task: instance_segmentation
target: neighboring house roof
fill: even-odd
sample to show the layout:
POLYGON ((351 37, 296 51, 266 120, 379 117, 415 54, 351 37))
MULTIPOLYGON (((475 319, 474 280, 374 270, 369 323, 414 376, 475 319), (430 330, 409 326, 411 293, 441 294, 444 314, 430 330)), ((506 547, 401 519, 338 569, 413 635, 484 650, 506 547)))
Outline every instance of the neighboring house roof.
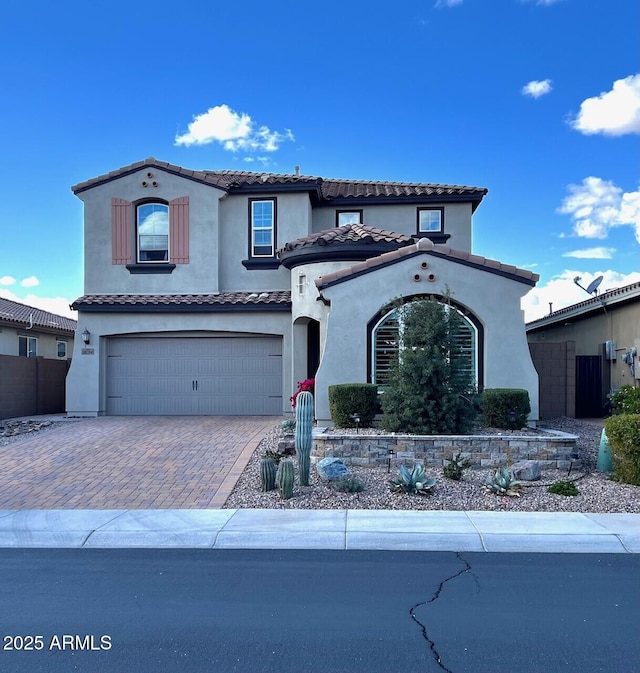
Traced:
POLYGON ((202 311, 266 310, 289 311, 291 304, 291 291, 272 291, 268 292, 224 292, 208 294, 102 294, 84 295, 71 304, 74 309, 85 311, 113 312, 137 310, 152 312, 173 311, 197 312, 202 311))
POLYGON ((49 331, 74 333, 78 322, 72 319, 4 298, 0 297, 0 323, 5 324, 11 324, 16 326, 30 328, 35 327, 49 331))
POLYGON ((413 245, 409 245, 356 264, 350 267, 322 276, 315 281, 316 285, 320 290, 370 272, 382 267, 396 263, 405 258, 425 253, 457 263, 476 268, 534 286, 539 279, 538 275, 532 272, 463 251, 453 249, 447 246, 435 244, 427 238, 422 238, 413 245))
POLYGON ((563 323, 571 318, 583 318, 594 312, 599 311, 611 305, 640 302, 640 281, 626 286, 608 291, 579 303, 557 310, 542 318, 530 322, 525 325, 528 332, 541 328, 553 325, 559 322, 563 323))
POLYGON ((322 261, 357 261, 371 258, 415 242, 413 238, 407 235, 359 224, 349 224, 326 230, 293 240, 286 244, 276 252, 285 268, 292 268, 300 264, 322 261))
POLYGON ((365 198, 372 203, 380 203, 397 201, 434 202, 461 201, 472 202, 474 211, 488 190, 481 187, 424 183, 331 179, 314 176, 226 170, 212 171, 208 170, 196 171, 150 157, 143 160, 77 184, 71 188, 75 194, 127 175, 144 168, 157 168, 179 176, 216 187, 226 192, 309 191, 318 205, 344 204, 365 198))

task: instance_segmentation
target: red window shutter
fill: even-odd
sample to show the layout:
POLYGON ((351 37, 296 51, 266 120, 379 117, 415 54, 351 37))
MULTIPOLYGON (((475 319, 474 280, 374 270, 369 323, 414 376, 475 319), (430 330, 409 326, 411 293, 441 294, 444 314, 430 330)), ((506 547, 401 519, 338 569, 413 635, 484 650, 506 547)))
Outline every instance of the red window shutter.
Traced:
POLYGON ((176 264, 189 264, 189 196, 183 196, 169 202, 170 210, 169 216, 170 222, 170 255, 169 262, 176 264))
POLYGON ((132 204, 124 199, 116 198, 112 198, 112 263, 121 265, 131 263, 132 259, 131 251, 132 235, 132 204))

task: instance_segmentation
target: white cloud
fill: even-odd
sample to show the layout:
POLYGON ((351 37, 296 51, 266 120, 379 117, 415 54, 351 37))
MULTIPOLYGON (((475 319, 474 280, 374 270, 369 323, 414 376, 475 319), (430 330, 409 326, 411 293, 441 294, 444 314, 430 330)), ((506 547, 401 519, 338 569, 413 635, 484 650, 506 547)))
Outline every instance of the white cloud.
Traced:
POLYGON ((57 315, 68 317, 77 320, 77 311, 72 311, 69 307, 71 301, 63 297, 42 297, 32 294, 28 294, 24 297, 20 297, 8 290, 0 289, 0 297, 1 297, 56 314, 57 315))
POLYGON ((565 270, 559 275, 552 278, 547 284, 532 289, 522 300, 522 308, 525 313, 525 321, 529 322, 544 317, 549 314, 549 303, 551 301, 553 312, 589 299, 589 295, 574 283, 573 279, 577 276, 581 277, 580 284, 586 288, 597 276, 603 276, 603 280, 598 289, 599 295, 609 290, 622 287, 640 281, 640 272, 633 272, 629 274, 621 274, 612 270, 590 273, 573 270, 565 270))
POLYGON ((601 133, 605 135, 616 136, 633 133, 640 134, 640 74, 635 74, 614 82, 612 90, 607 92, 602 92, 599 96, 586 99, 582 103, 577 117, 570 121, 572 128, 588 135, 601 133))
POLYGON ((598 247, 592 247, 594 248, 581 249, 567 252, 562 255, 563 257, 567 257, 583 259, 611 259, 616 251, 616 248, 598 247))
POLYGON ((241 151, 249 152, 262 151, 272 152, 277 150, 282 142, 295 139, 290 129, 286 129, 282 132, 274 131, 263 125, 258 127, 248 114, 235 112, 225 104, 211 108, 206 112, 196 116, 188 126, 188 132, 184 134, 175 136, 175 144, 188 146, 195 145, 204 145, 213 142, 219 142, 225 150, 234 152, 241 151))
POLYGON ((30 277, 23 279, 20 284, 23 287, 33 287, 37 286, 41 283, 40 282, 37 277, 33 276, 30 276, 30 277))
POLYGON ((2 276, 4 277, 0 277, 0 286, 4 286, 13 285, 16 283, 16 279, 10 276, 2 276))
POLYGON ((536 99, 551 92, 552 88, 550 79, 546 79, 541 81, 534 80, 527 83, 521 90, 522 94, 536 99))
POLYGON ((441 7, 451 7, 456 6, 462 4, 463 0, 437 0, 436 4, 434 5, 436 8, 441 7))
POLYGON ((530 2, 535 1, 536 5, 539 5, 548 6, 558 3, 556 2, 560 2, 563 0, 520 0, 523 2, 530 2))
POLYGON ((574 221, 573 231, 579 237, 605 239, 611 227, 629 225, 634 229, 636 238, 640 244, 640 191, 625 192, 610 181, 606 181, 597 177, 591 176, 584 179, 580 185, 572 184, 568 186, 569 195, 563 201, 558 211, 564 214, 569 214, 574 221))

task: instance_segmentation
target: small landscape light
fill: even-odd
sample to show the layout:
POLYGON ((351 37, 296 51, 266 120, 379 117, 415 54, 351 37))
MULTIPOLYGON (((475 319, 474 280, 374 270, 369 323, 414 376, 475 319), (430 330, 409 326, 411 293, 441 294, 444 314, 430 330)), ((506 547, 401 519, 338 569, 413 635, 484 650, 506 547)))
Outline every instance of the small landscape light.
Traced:
POLYGON ((388 473, 390 473, 391 467, 391 461, 394 454, 394 450, 392 449, 388 449, 389 456, 388 459, 388 473))
POLYGON ((355 422, 356 426, 356 431, 358 435, 359 432, 359 425, 361 421, 361 415, 358 413, 354 413, 350 415, 350 418, 355 422))

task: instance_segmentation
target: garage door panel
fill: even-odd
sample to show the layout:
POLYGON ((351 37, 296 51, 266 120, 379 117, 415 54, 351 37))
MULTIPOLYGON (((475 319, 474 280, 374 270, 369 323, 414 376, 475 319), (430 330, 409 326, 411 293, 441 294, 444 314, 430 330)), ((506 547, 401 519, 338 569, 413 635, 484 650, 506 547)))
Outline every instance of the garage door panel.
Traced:
POLYGON ((107 365, 107 414, 116 415, 282 415, 282 340, 278 338, 253 338, 237 337, 207 338, 125 337, 109 339, 107 365))

